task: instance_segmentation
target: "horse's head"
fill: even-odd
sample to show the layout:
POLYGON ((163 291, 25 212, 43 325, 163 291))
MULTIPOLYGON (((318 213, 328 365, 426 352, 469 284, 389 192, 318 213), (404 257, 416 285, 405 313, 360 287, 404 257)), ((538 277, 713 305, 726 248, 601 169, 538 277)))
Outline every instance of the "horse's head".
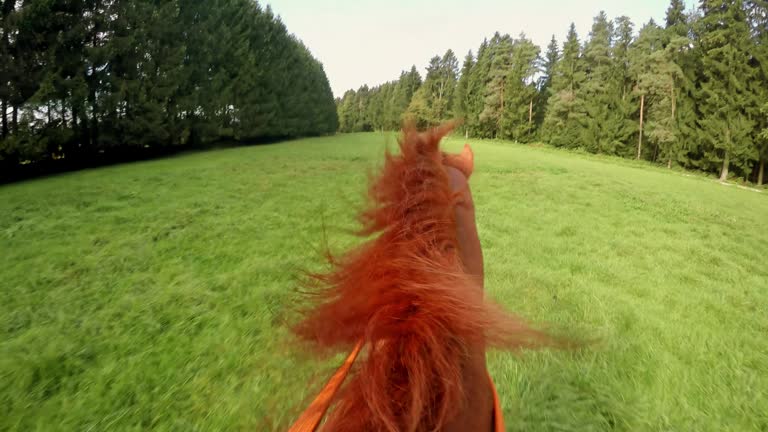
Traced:
MULTIPOLYGON (((463 426, 477 423, 490 424, 488 398, 493 395, 485 366, 485 347, 490 346, 511 350, 552 344, 549 336, 528 326, 519 318, 484 300, 482 293, 483 273, 482 253, 474 218, 474 208, 467 180, 475 170, 473 152, 468 143, 458 155, 440 151, 440 140, 454 128, 454 122, 421 132, 412 126, 406 126, 399 142, 400 152, 387 152, 380 173, 371 179, 368 205, 361 213, 363 243, 339 258, 331 260, 329 272, 312 275, 307 284, 315 290, 308 298, 311 303, 294 329, 299 336, 319 347, 337 350, 355 348, 345 364, 296 424, 294 431, 314 430, 327 408, 336 402, 323 429, 336 432, 379 431, 488 430, 463 426), (351 365, 362 349, 363 357, 354 370, 351 365), (343 376, 349 373, 350 377, 342 388, 343 376)), ((500 416, 494 424, 503 429, 500 416)))

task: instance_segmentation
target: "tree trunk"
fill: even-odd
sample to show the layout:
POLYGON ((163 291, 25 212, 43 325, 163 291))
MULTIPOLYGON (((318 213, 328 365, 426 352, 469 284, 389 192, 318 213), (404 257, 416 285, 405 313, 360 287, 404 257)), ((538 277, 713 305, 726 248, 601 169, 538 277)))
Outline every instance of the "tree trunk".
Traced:
POLYGON ((465 139, 468 139, 468 129, 465 128, 465 139))
MULTIPOLYGON (((671 111, 671 125, 674 131, 676 131, 676 120, 675 116, 676 110, 676 101, 675 96, 674 81, 672 80, 670 84, 671 111)), ((667 169, 671 169, 672 160, 671 162, 671 156, 668 157, 667 169)), ((674 140, 669 145, 669 152, 671 152, 674 145, 674 140)))
POLYGON ((639 137, 636 160, 639 160, 641 158, 642 150, 643 128, 644 110, 644 94, 641 94, 640 109, 639 133, 639 137))
POLYGON ((503 113, 504 109, 504 96, 505 86, 503 81, 502 81, 501 85, 501 89, 500 108, 500 118, 503 113))
POLYGON ((529 120, 528 118, 529 134, 530 134, 532 130, 532 113, 533 105, 533 101, 531 98, 529 105, 529 120))
POLYGON ((90 99, 91 103, 91 114, 89 128, 90 149, 95 150, 97 146, 98 138, 98 123, 96 113, 97 109, 95 99, 95 91, 90 99))
POLYGON ((762 186, 764 177, 764 170, 765 160, 761 156, 760 160, 758 176, 758 183, 757 181, 758 186, 762 186))
POLYGON ((674 85, 673 83, 670 87, 671 107, 671 117, 672 119, 674 125, 675 123, 676 103, 676 97, 675 92, 674 85))
POLYGON ((61 113, 62 125, 66 130, 67 126, 67 106, 66 101, 62 99, 61 104, 61 113))
POLYGON ((503 80, 501 84, 501 88, 500 109, 497 124, 497 129, 496 129, 494 138, 498 139, 499 138, 499 134, 501 131, 501 126, 504 110, 504 91, 505 89, 504 82, 503 80))
MULTIPOLYGON (((88 101, 91 109, 90 117, 90 121, 87 125, 89 134, 89 150, 94 152, 97 147, 98 137, 97 105, 96 100, 96 84, 95 77, 96 71, 94 65, 91 68, 91 81, 89 85, 88 101)), ((94 46, 96 46, 95 35, 94 37, 94 46)))
POLYGON ((442 114, 443 116, 442 109, 442 100, 444 89, 444 85, 446 85, 442 82, 440 82, 439 90, 438 95, 438 104, 439 110, 437 114, 437 119, 438 121, 442 121, 442 114))
POLYGON ((1 107, 0 110, 2 110, 2 124, 1 135, 4 139, 8 134, 8 124, 7 107, 7 103, 6 99, 2 99, 1 103, 1 107))
POLYGON ((72 128, 76 135, 77 133, 78 135, 78 121, 77 123, 78 117, 78 113, 73 103, 73 105, 69 108, 71 108, 72 120, 72 128))
MULTIPOLYGON (((88 101, 91 109, 89 122, 85 123, 84 125, 88 130, 89 152, 95 152, 97 148, 98 138, 98 110, 96 96, 98 81, 96 74, 96 67, 94 63, 91 67, 90 79, 86 81, 88 85, 88 101)), ((94 26, 91 43, 93 48, 98 48, 98 29, 96 25, 94 26)), ((96 12, 99 2, 95 2, 93 10, 96 12)), ((86 113, 87 110, 84 110, 84 118, 88 117, 86 113)))
POLYGON ((14 105, 12 108, 12 132, 18 132, 18 107, 14 105))
POLYGON ((724 157, 723 164, 720 177, 720 181, 726 181, 728 177, 729 169, 729 154, 727 150, 724 157))

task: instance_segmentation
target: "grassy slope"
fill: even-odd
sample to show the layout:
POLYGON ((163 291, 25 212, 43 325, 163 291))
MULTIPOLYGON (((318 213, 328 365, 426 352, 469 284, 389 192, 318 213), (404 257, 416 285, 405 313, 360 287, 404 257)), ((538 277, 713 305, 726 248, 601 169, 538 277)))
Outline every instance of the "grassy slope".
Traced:
MULTIPOLYGON (((358 134, 204 153, 64 175, 0 188, 0 411, 0 430, 283 430, 333 365, 303 361, 285 341, 284 321, 298 270, 316 265, 324 222, 332 249, 353 241, 339 229, 353 227, 353 207, 365 186, 365 170, 378 160, 385 136, 358 134)), ((768 195, 722 186, 712 181, 648 167, 514 145, 484 142, 476 144, 477 172, 472 181, 486 260, 488 294, 524 316, 602 340, 597 346, 580 353, 531 353, 518 360, 495 352, 488 361, 503 400, 509 430, 562 431, 638 430, 759 431, 768 430, 768 308, 767 231, 768 195)))

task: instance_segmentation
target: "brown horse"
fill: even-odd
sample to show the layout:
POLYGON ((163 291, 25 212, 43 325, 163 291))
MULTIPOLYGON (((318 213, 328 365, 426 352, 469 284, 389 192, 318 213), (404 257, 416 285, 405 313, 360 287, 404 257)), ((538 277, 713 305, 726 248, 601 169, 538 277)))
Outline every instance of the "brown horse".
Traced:
POLYGON ((330 272, 311 275, 312 303, 294 329, 297 335, 321 348, 352 351, 347 360, 292 428, 292 432, 316 431, 326 410, 335 403, 322 429, 326 432, 358 432, 483 431, 504 430, 496 392, 486 368, 485 348, 491 346, 513 350, 553 343, 551 338, 483 299, 484 272, 483 258, 475 221, 474 205, 468 181, 474 169, 473 152, 467 144, 460 156, 442 153, 438 143, 453 127, 446 125, 421 133, 407 127, 400 138, 398 155, 387 152, 381 174, 370 182, 368 206, 359 216, 362 227, 360 235, 371 239, 337 259, 332 257, 330 272), (353 366, 360 352, 365 354, 353 366))

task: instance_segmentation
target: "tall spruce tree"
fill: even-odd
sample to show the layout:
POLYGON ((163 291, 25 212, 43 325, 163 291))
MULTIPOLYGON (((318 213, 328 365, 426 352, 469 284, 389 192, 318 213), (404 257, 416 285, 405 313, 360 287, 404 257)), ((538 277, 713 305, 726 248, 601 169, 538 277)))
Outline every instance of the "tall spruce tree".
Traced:
POLYGON ((699 24, 699 37, 702 53, 701 111, 703 115, 699 122, 709 144, 704 155, 709 162, 721 164, 720 179, 726 180, 733 165, 745 170, 751 159, 756 158, 756 149, 751 139, 751 134, 754 124, 747 112, 752 99, 747 84, 754 76, 754 71, 749 64, 750 59, 749 52, 750 31, 742 0, 703 0, 700 4, 703 15, 699 24))
POLYGON ((506 97, 509 91, 507 83, 507 75, 512 63, 513 40, 508 34, 502 35, 496 33, 491 40, 489 47, 489 53, 490 59, 487 80, 484 91, 483 108, 479 115, 480 124, 484 126, 485 132, 482 136, 494 138, 504 136, 502 128, 502 119, 505 108, 506 97))
POLYGON ((586 79, 580 42, 575 28, 575 24, 571 23, 566 39, 563 45, 562 56, 554 68, 551 86, 552 95, 548 101, 548 109, 542 127, 542 138, 555 146, 575 148, 581 145, 579 133, 579 119, 581 115, 577 109, 582 102, 577 99, 577 95, 586 79))
POLYGON ((407 111, 406 115, 416 121, 417 125, 423 127, 440 123, 449 119, 453 116, 450 110, 456 85, 458 70, 458 62, 452 50, 448 50, 442 57, 436 56, 431 59, 427 69, 427 73, 423 83, 414 94, 407 111))
POLYGON ((622 78, 616 76, 614 61, 612 54, 612 42, 614 34, 613 24, 602 11, 594 20, 590 36, 584 48, 584 62, 587 78, 581 90, 584 103, 576 107, 580 115, 580 140, 584 148, 591 152, 600 153, 616 154, 633 133, 621 105, 622 87, 622 78))
POLYGON ((676 84, 674 104, 674 122, 675 140, 672 144, 671 159, 667 159, 668 168, 673 162, 688 167, 697 167, 700 143, 698 122, 699 116, 698 109, 698 89, 696 84, 700 73, 699 50, 695 48, 694 42, 691 38, 692 34, 691 19, 685 11, 685 3, 681 0, 671 0, 667 12, 665 22, 666 26, 662 38, 662 43, 668 60, 674 63, 683 72, 676 84))
POLYGON ((482 122, 480 115, 484 108, 486 87, 488 80, 491 63, 491 42, 484 40, 481 44, 478 50, 477 61, 474 67, 472 68, 468 82, 467 98, 467 110, 466 129, 469 136, 486 138, 490 136, 490 128, 486 127, 486 122, 482 122))
POLYGON ((647 24, 642 27, 636 40, 632 45, 629 54, 629 72, 634 83, 633 94, 638 97, 638 138, 634 158, 639 159, 644 156, 645 123, 647 119, 646 114, 652 102, 652 97, 656 95, 654 84, 659 78, 653 77, 651 56, 662 49, 662 29, 651 19, 647 24))
POLYGON ((522 33, 513 41, 511 60, 505 79, 505 108, 501 115, 501 128, 499 132, 501 137, 512 139, 519 142, 531 142, 534 137, 534 123, 533 114, 534 104, 538 92, 535 81, 536 75, 540 72, 539 63, 539 57, 540 49, 522 33))
POLYGON ((671 168, 673 161, 678 162, 680 158, 679 131, 676 112, 679 95, 680 82, 684 77, 682 70, 674 61, 674 54, 683 44, 687 43, 687 38, 675 38, 664 48, 655 51, 648 57, 649 71, 645 76, 641 77, 644 86, 653 99, 648 108, 647 125, 648 137, 658 151, 658 158, 666 163, 667 167, 671 168))
POLYGON ((466 136, 468 136, 467 117, 469 114, 469 90, 470 76, 475 63, 471 49, 465 57, 456 88, 453 100, 453 105, 452 109, 455 117, 464 121, 460 127, 466 136))
POLYGON ((555 72, 555 68, 560 58, 560 52, 558 43, 554 35, 553 35, 547 47, 546 52, 541 60, 541 75, 538 84, 537 105, 535 111, 535 122, 537 128, 541 128, 546 113, 548 109, 548 103, 549 99, 552 95, 552 82, 555 72))
POLYGON ((634 135, 633 119, 637 111, 636 95, 632 93, 633 85, 631 70, 630 52, 633 40, 633 33, 634 25, 628 17, 622 16, 615 20, 612 54, 614 72, 612 76, 616 83, 616 93, 613 97, 616 112, 620 114, 623 120, 619 120, 619 132, 622 137, 614 150, 615 154, 626 157, 634 154, 630 140, 634 135))
POLYGON ((752 135, 758 154, 757 172, 754 179, 758 185, 762 185, 765 179, 765 167, 768 156, 768 0, 746 0, 745 4, 751 36, 750 52, 751 56, 750 65, 753 71, 753 79, 748 83, 753 100, 750 104, 751 109, 748 113, 755 124, 752 135))
POLYGON ((434 115, 440 122, 451 118, 455 115, 451 112, 459 71, 459 63, 453 51, 449 49, 441 58, 439 71, 432 94, 434 115))
POLYGON ((402 74, 396 87, 393 108, 393 112, 396 113, 398 126, 402 123, 404 114, 410 105, 415 93, 418 91, 422 84, 422 78, 414 64, 409 71, 402 74))

